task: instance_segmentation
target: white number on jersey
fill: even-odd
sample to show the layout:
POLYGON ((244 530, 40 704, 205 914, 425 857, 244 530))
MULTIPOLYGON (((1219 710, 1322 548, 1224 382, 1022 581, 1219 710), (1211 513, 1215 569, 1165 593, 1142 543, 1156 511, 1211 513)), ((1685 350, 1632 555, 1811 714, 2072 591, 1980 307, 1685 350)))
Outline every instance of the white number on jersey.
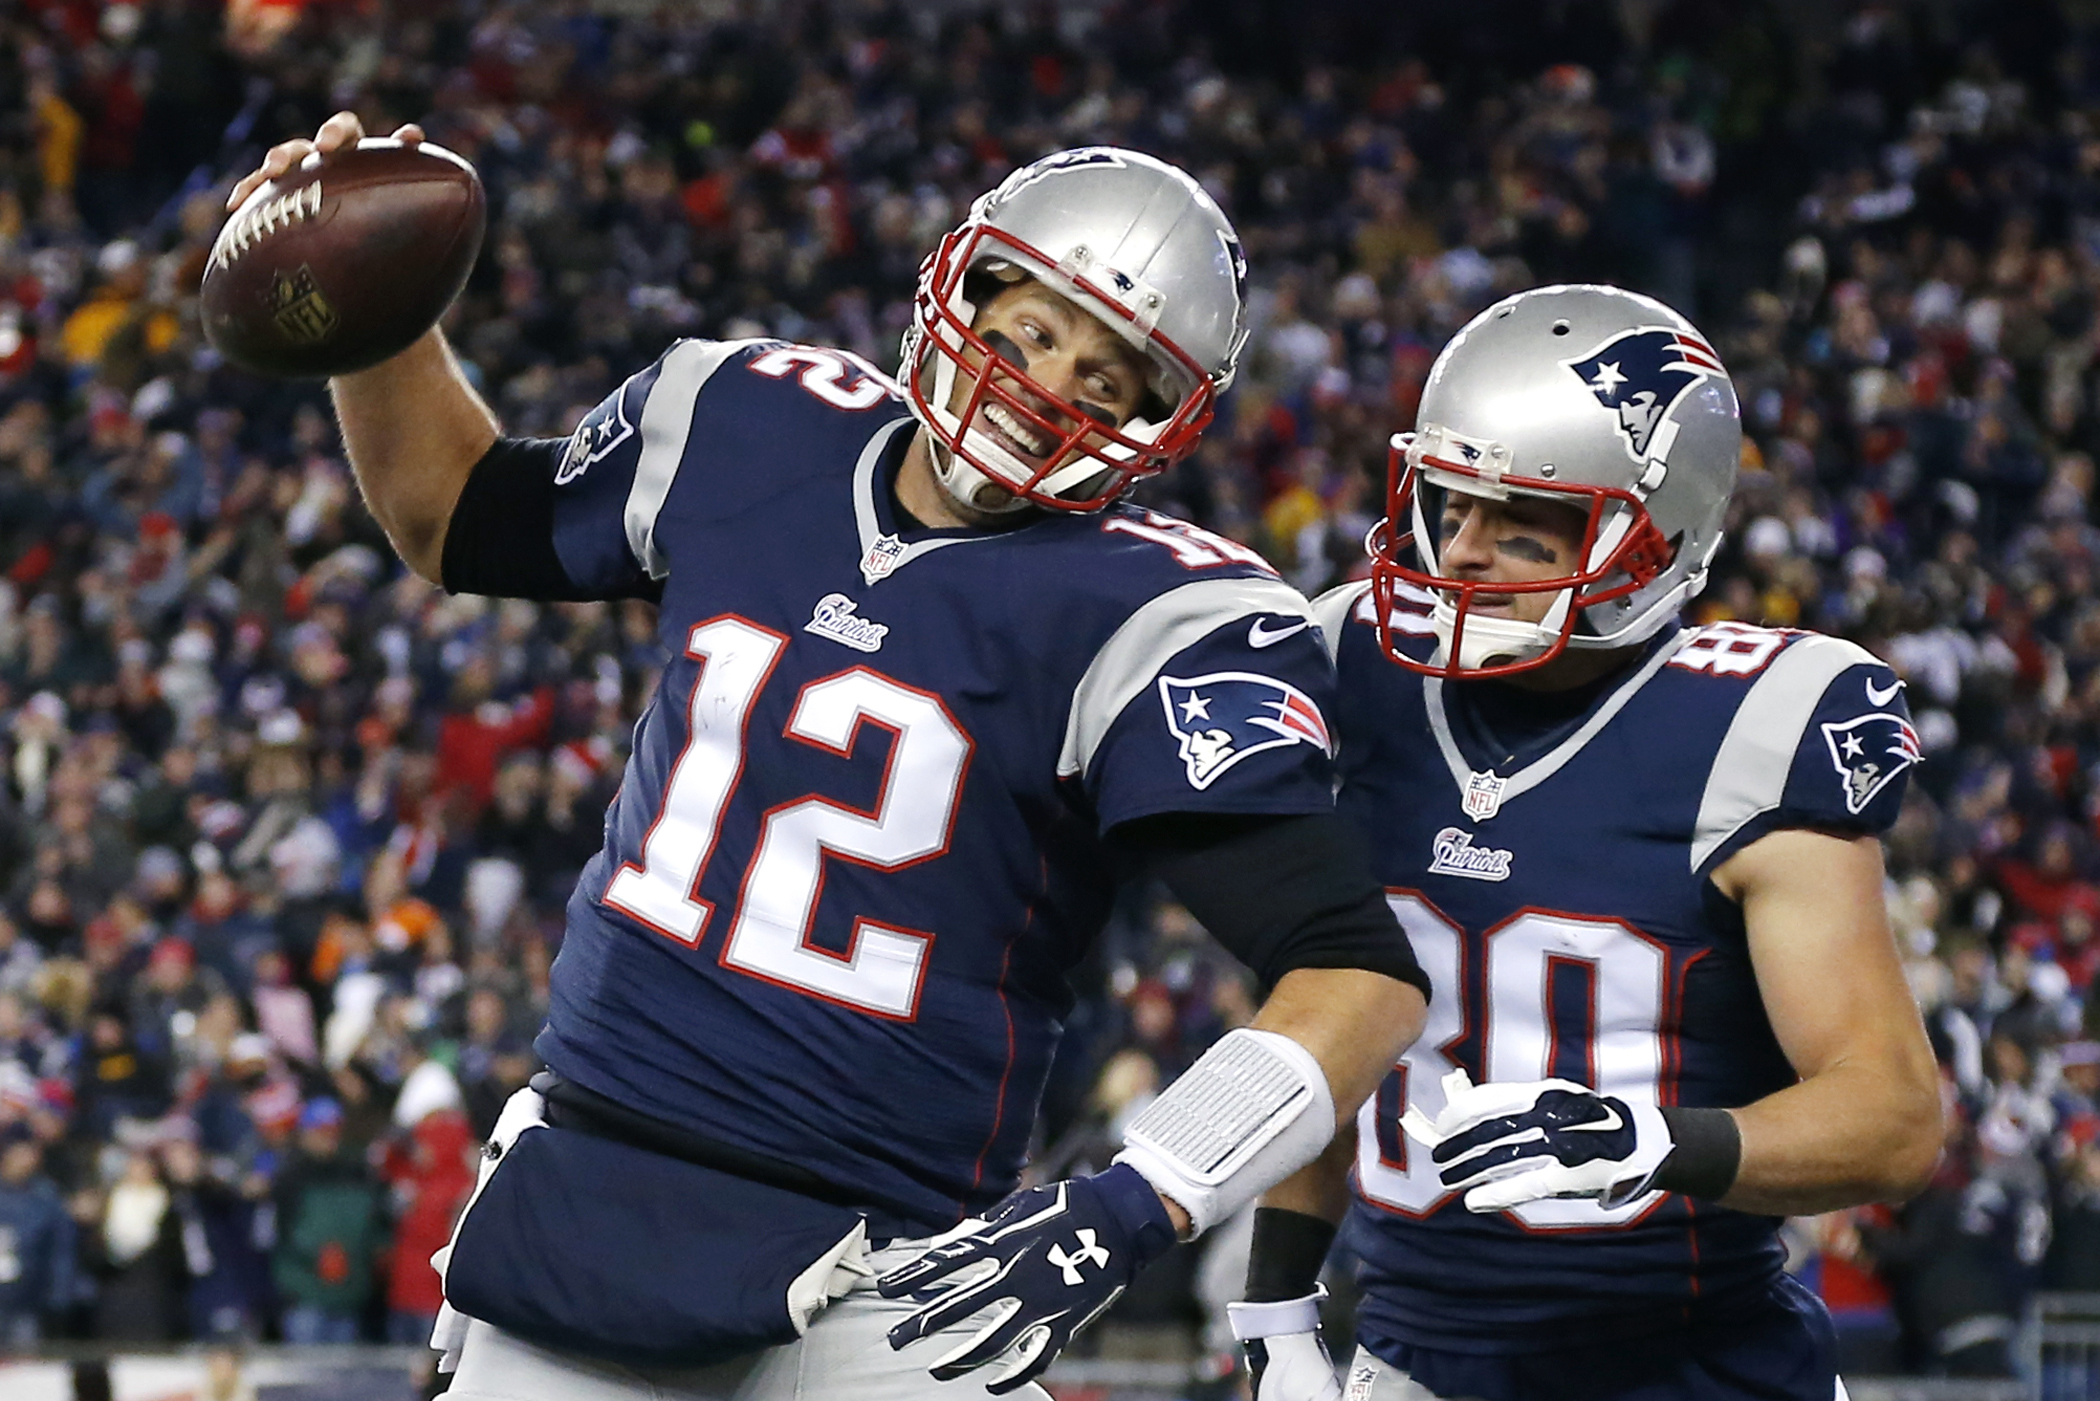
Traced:
POLYGON ((843 957, 808 943, 828 854, 891 871, 946 852, 972 744, 937 696, 898 684, 864 667, 804 687, 787 728, 788 735, 849 758, 864 721, 890 728, 895 737, 874 813, 858 812, 814 795, 768 815, 722 960, 726 966, 878 1014, 905 1019, 914 1016, 931 935, 862 919, 854 923, 849 953, 843 957))
MULTIPOLYGON (((1485 959, 1474 985, 1485 985, 1486 1020, 1479 1030, 1486 1081, 1529 1081, 1547 1078, 1568 1050, 1564 1037, 1581 1036, 1591 1087, 1610 1094, 1653 1102, 1658 1098, 1663 1065, 1660 1032, 1665 1002, 1666 955, 1662 946, 1619 921, 1526 910, 1475 940, 1414 891, 1396 891, 1387 896, 1435 990, 1424 1032, 1397 1065, 1395 1077, 1359 1111, 1358 1184, 1368 1200, 1404 1215, 1423 1218, 1450 1197, 1428 1152, 1406 1138, 1398 1122, 1411 1103, 1433 1118, 1444 1106, 1442 1078, 1457 1066, 1445 1053, 1466 1035, 1467 959, 1485 959), (1557 964, 1588 965, 1593 1000, 1587 1027, 1558 1026, 1548 1004, 1557 964)), ((1657 1198, 1652 1193, 1611 1211, 1590 1200, 1547 1200, 1524 1204, 1509 1213, 1530 1229, 1594 1228, 1628 1223, 1646 1212, 1657 1198)))
POLYGON ((1693 671, 1705 671, 1717 676, 1746 677, 1761 673, 1789 640, 1799 635, 1798 631, 1766 628, 1733 622, 1717 622, 1702 629, 1673 655, 1667 665, 1693 671))
POLYGON ((798 382, 805 391, 833 406, 849 410, 866 410, 881 402, 890 391, 885 379, 874 367, 847 352, 808 346, 787 346, 769 351, 749 362, 751 371, 776 379, 800 371, 798 382))
MULTIPOLYGON (((828 857, 891 871, 940 855, 947 847, 973 745, 937 698, 861 667, 803 686, 786 729, 791 738, 850 757, 864 721, 890 729, 894 736, 875 812, 859 812, 813 794, 770 812, 740 888, 737 911, 721 956, 724 967, 874 1014, 908 1020, 914 1016, 932 934, 857 919, 846 955, 809 944, 828 857)), ((604 903, 683 945, 699 946, 714 908, 696 893, 717 840, 724 811, 745 762, 748 717, 788 639, 741 619, 726 617, 696 625, 689 634, 686 654, 701 665, 688 706, 689 738, 669 776, 657 818, 643 841, 641 864, 625 863, 606 886, 604 903)))
POLYGON ((1252 565, 1272 575, 1275 570, 1258 551, 1222 536, 1169 516, 1146 510, 1140 520, 1118 515, 1106 517, 1101 528, 1105 531, 1132 535, 1163 546, 1172 552, 1178 563, 1189 569, 1215 567, 1230 563, 1252 565))

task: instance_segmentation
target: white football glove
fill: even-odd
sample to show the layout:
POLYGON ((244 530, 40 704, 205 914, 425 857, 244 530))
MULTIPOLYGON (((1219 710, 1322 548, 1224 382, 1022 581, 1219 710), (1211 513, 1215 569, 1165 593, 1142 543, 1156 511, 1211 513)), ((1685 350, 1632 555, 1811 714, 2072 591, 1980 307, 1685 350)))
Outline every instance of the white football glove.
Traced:
POLYGON ((1338 1376, 1319 1332, 1319 1302, 1327 1296, 1323 1286, 1312 1294, 1293 1300, 1260 1303, 1238 1302, 1228 1303, 1228 1316, 1236 1338, 1243 1344, 1252 1377, 1254 1401, 1342 1401, 1338 1376))
POLYGON ((1416 1107, 1402 1117, 1407 1133, 1432 1151, 1444 1187, 1464 1191, 1466 1208, 1477 1213, 1491 1213, 1545 1198, 1590 1198, 1612 1209, 1644 1194, 1676 1146, 1656 1104, 1606 1095, 1563 1079, 1473 1085, 1463 1068, 1443 1078, 1446 1106, 1432 1121, 1416 1107))

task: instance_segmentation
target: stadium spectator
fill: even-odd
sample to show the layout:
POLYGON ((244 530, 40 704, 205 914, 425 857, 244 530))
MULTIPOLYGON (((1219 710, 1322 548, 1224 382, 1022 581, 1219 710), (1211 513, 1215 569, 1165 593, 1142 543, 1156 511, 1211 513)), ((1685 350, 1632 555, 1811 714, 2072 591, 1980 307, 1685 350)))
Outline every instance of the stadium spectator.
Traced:
POLYGON ((297 1343, 345 1343, 359 1340, 362 1316, 373 1294, 383 1242, 380 1189, 359 1154, 344 1145, 344 1109, 332 1099, 316 1098, 299 1112, 297 1149, 280 1170, 274 1192, 276 1242, 272 1263, 284 1340, 297 1343))
POLYGON ((42 1173, 42 1151, 35 1139, 17 1136, 0 1148, 0 1349, 17 1350, 33 1347, 70 1304, 73 1295, 74 1227, 55 1184, 42 1173))

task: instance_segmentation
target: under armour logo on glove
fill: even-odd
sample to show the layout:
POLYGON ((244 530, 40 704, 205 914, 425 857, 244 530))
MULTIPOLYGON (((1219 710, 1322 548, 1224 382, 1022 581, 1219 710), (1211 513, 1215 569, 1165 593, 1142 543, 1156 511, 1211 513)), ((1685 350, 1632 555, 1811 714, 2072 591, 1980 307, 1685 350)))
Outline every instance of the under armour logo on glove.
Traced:
POLYGON ((1106 1267, 1110 1261, 1110 1252, 1096 1244, 1097 1232, 1090 1227, 1076 1232, 1075 1237, 1081 1248, 1075 1253, 1068 1253, 1061 1247, 1053 1247, 1046 1257, 1050 1263, 1063 1269, 1065 1283, 1069 1286, 1080 1286, 1085 1278, 1077 1266, 1089 1262, 1099 1267, 1106 1267))
POLYGON ((968 1221, 940 1239, 923 1255, 877 1280, 879 1291, 887 1298, 908 1298, 922 1307, 887 1333, 894 1350, 982 1315, 981 1326, 927 1366, 935 1380, 947 1381, 987 1367, 986 1391, 999 1395, 1025 1385, 1047 1368, 1075 1333, 1112 1303, 1144 1264, 1165 1251, 1176 1239, 1173 1224, 1153 1187, 1135 1169, 1120 1163, 1103 1173, 1015 1192, 980 1220, 968 1221))
POLYGON ((1645 1193, 1675 1146, 1668 1127, 1656 1105, 1607 1095, 1561 1079, 1474 1086, 1463 1069, 1443 1078, 1446 1106, 1433 1120, 1414 1107, 1402 1119, 1408 1134, 1431 1149, 1444 1186, 1465 1192, 1466 1208, 1477 1213, 1494 1212, 1548 1197, 1597 1199, 1607 1208, 1621 1206, 1645 1193))

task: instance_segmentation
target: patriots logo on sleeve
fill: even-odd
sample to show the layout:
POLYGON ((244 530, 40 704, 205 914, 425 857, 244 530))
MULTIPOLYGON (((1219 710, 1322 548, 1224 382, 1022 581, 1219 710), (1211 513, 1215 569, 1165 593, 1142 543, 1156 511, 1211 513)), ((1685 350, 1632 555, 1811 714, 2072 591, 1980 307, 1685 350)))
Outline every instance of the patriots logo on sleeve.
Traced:
POLYGON ((1304 742, 1332 755, 1333 749, 1328 727, 1317 705, 1298 688, 1268 676, 1242 672, 1220 672, 1194 678, 1160 677, 1158 685, 1168 727, 1176 738, 1190 785, 1204 790, 1229 769, 1253 753, 1304 742))
POLYGON ((585 418, 576 429, 555 475, 554 484, 559 487, 574 481, 628 438, 635 431, 624 415, 624 392, 614 395, 585 418))
POLYGON ((1562 362, 1581 380, 1602 407, 1615 413, 1618 431, 1635 462, 1665 462, 1678 430, 1670 412, 1689 390, 1709 377, 1728 378, 1714 350, 1693 336, 1665 327, 1649 327, 1623 332, 1579 359, 1562 362))
POLYGON ((1918 736, 1912 726, 1899 715, 1876 711, 1842 723, 1825 723, 1821 728, 1834 766, 1843 783, 1846 808, 1851 815, 1859 815, 1898 774, 1921 760, 1918 736))

